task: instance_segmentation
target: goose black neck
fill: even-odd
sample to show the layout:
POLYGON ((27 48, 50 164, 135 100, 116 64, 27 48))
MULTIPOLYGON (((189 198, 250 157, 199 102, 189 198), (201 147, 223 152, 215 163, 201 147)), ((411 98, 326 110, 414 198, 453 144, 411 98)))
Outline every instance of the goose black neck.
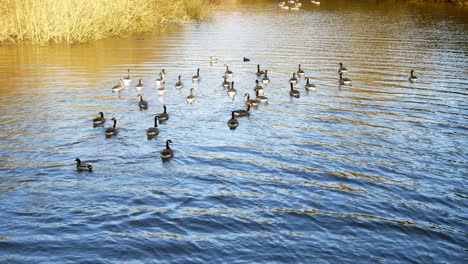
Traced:
POLYGON ((101 118, 104 118, 104 116, 103 112, 99 112, 101 118))
POLYGON ((234 81, 232 81, 231 84, 231 89, 234 89, 234 81))
POLYGON ((166 106, 165 105, 163 106, 164 112, 165 114, 166 112, 166 106))
POLYGON ((257 65, 257 72, 260 72, 260 65, 257 65))
POLYGON ((235 119, 235 112, 233 110, 231 114, 232 114, 232 119, 235 119))
POLYGON ((116 126, 117 120, 115 118, 114 121, 113 128, 117 127, 116 126))
POLYGON ((301 70, 301 64, 299 64, 298 67, 299 70, 301 70))
POLYGON ((292 91, 293 89, 293 83, 290 83, 290 87, 292 91))
POLYGON ((181 79, 181 75, 178 76, 178 80, 180 83, 181 79))
POLYGON ((306 84, 309 85, 309 79, 307 79, 306 84))
POLYGON ((154 118, 155 123, 155 127, 158 127, 158 124, 159 116, 155 116, 155 120, 154 118))
POLYGON ((168 140, 166 142, 166 149, 170 149, 169 143, 171 142, 168 140))

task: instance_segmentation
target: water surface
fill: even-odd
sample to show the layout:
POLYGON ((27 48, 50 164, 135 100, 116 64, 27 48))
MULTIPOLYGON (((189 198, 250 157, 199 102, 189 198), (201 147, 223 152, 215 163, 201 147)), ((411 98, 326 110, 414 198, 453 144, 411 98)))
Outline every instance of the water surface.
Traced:
POLYGON ((397 263, 464 263, 467 259, 467 104, 467 13, 464 9, 443 8, 336 0, 323 2, 318 8, 303 0, 303 10, 296 12, 279 11, 274 1, 226 2, 216 8, 208 21, 191 23, 159 35, 112 39, 78 45, 37 47, 27 44, 0 48, 0 193, 0 262, 10 263, 49 262, 200 262, 397 263), (231 110, 244 108, 243 95, 247 92, 254 96, 256 64, 268 69, 271 84, 264 88, 270 104, 253 109, 250 117, 239 118, 240 126, 232 132, 226 125, 231 110), (288 81, 299 63, 317 87, 315 92, 305 92, 303 78, 297 86, 302 98, 290 99, 288 81), (91 120, 102 110, 108 119, 118 118, 119 135, 106 139, 103 127, 93 127, 91 120), (144 133, 164 104, 171 118, 160 126, 161 134, 149 141, 144 133), (231 101, 221 85, 225 63, 232 69, 238 95, 231 101), (132 68, 132 85, 119 93, 110 92, 118 79, 125 77, 127 68, 132 68), (339 61, 346 65, 353 86, 338 86, 337 73, 339 61), (175 158, 163 163, 158 155, 167 139, 172 139, 175 158), (141 78, 145 87, 141 93, 150 105, 148 110, 140 112, 135 84, 141 78), (164 94, 154 85, 158 73, 163 67, 167 73, 167 90, 164 94), (77 173, 74 160, 78 157, 94 166, 94 173, 77 173), (192 86, 197 100, 191 106, 184 101, 192 86), (190 82, 198 67, 203 80, 198 85, 190 82), (173 88, 179 73, 185 85, 180 91, 173 88), (415 70, 419 82, 409 83, 408 78, 410 69, 415 70), (218 63, 210 65, 209 56, 218 56, 218 63), (242 62, 244 55, 252 62, 242 62))

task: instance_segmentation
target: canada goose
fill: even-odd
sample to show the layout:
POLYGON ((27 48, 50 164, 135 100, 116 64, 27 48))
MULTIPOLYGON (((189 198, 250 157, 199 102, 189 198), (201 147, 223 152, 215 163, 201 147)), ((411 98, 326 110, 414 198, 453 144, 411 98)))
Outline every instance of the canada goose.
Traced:
POLYGON ((320 5, 320 1, 312 1, 310 2, 316 5, 320 5))
POLYGON ((301 64, 298 65, 298 69, 297 73, 300 78, 304 77, 305 73, 301 68, 301 64))
POLYGON ((199 74, 199 69, 200 71, 199 67, 197 70, 197 74, 192 77, 192 81, 195 82, 199 82, 201 78, 199 74))
POLYGON ((231 130, 237 128, 239 124, 238 120, 235 117, 235 113, 233 110, 232 113, 231 119, 229 119, 227 123, 229 127, 231 130))
POLYGON ((247 93, 243 96, 246 97, 245 103, 246 105, 257 106, 259 103, 259 101, 255 99, 250 99, 250 95, 247 93))
POLYGON ((267 75, 268 73, 267 69, 266 71, 265 69, 265 74, 262 80, 262 83, 266 85, 269 84, 270 81, 267 75))
POLYGON ((190 91, 190 95, 188 95, 186 99, 187 103, 191 103, 190 104, 194 102, 195 100, 195 96, 193 94, 194 88, 191 88, 190 91))
POLYGON ((139 82, 136 86, 136 90, 141 91, 144 87, 144 85, 142 83, 142 79, 139 79, 139 82))
POLYGON ((243 62, 248 62, 251 60, 245 57, 243 57, 243 62))
POLYGON ((181 80, 181 75, 178 76, 178 81, 175 85, 176 90, 177 89, 179 89, 183 88, 183 84, 181 80))
POLYGON ((260 65, 257 65, 257 70, 256 75, 262 77, 264 76, 265 72, 260 70, 260 65))
POLYGON ((158 88, 157 91, 158 89, 158 94, 161 95, 165 94, 167 91, 167 89, 164 83, 163 85, 158 88))
POLYGON ((246 110, 242 109, 235 110, 233 111, 236 116, 246 116, 250 115, 250 107, 252 106, 248 105, 246 110))
POLYGON ((285 5, 281 7, 283 8, 281 9, 288 10, 290 9, 290 7, 285 5))
POLYGON ((338 70, 338 73, 347 73, 347 69, 342 65, 344 64, 340 62, 340 66, 338 70))
POLYGON ((100 125, 105 123, 105 120, 103 112, 100 112, 98 113, 100 116, 93 119, 93 124, 96 125, 100 125))
POLYGON ((127 86, 131 83, 132 79, 130 77, 130 70, 132 69, 128 69, 128 73, 127 76, 122 79, 125 86, 127 86))
POLYGON ((218 59, 216 57, 210 56, 210 64, 217 63, 218 61, 218 59))
POLYGON ((165 69, 162 69, 161 74, 161 76, 164 82, 166 79, 166 74, 165 69))
POLYGON ((162 72, 159 73, 159 78, 156 79, 156 85, 159 86, 163 84, 164 84, 164 80, 162 72))
POLYGON ((227 93, 229 97, 234 97, 237 93, 236 89, 234 87, 234 81, 231 82, 231 86, 228 90, 227 93))
POLYGON ((143 100, 143 98, 141 94, 139 94, 136 96, 140 98, 139 105, 140 109, 147 109, 148 107, 148 102, 143 100))
POLYGON ((344 78, 343 79, 342 74, 340 71, 339 77, 340 75, 339 84, 342 85, 351 85, 351 80, 348 78, 344 78))
POLYGON ((112 118, 111 121, 113 121, 113 126, 111 127, 106 128, 105 133, 106 136, 112 136, 117 134, 118 132, 117 128, 116 130, 116 126, 117 120, 114 118, 112 118))
POLYGON ((311 91, 315 91, 316 89, 315 85, 310 83, 309 78, 308 77, 304 88, 306 89, 304 90, 311 91))
POLYGON ((256 82, 256 84, 254 88, 255 93, 256 92, 258 91, 259 95, 264 95, 264 88, 260 85, 258 80, 254 81, 256 82))
POLYGON ((81 161, 79 158, 76 158, 75 161, 77 162, 76 167, 77 170, 80 171, 92 171, 92 165, 83 163, 81 161))
POLYGON ((230 82, 227 81, 227 77, 225 76, 223 76, 224 80, 222 84, 224 88, 230 88, 231 86, 230 82))
POLYGON ((290 10, 295 11, 299 11, 300 9, 300 7, 295 5, 295 6, 290 8, 290 10))
POLYGON ((293 84, 294 83, 290 83, 290 91, 289 93, 291 97, 295 97, 298 98, 300 97, 300 93, 299 91, 294 89, 293 84))
POLYGON ((159 117, 157 114, 154 119, 155 124, 154 127, 151 127, 147 129, 147 133, 146 131, 148 137, 153 137, 159 134, 160 131, 159 130, 158 125, 159 117))
POLYGON ((265 96, 259 95, 259 91, 257 89, 256 94, 256 99, 254 99, 262 103, 268 103, 268 98, 265 96))
POLYGON ((166 143, 166 148, 161 151, 160 153, 160 157, 163 159, 169 159, 173 157, 173 150, 170 148, 169 143, 174 143, 170 140, 167 140, 166 143))
POLYGON ((419 79, 414 75, 412 74, 414 74, 414 70, 411 70, 409 80, 411 82, 415 82, 419 79))
POLYGON ((292 78, 291 77, 289 81, 291 84, 295 84, 299 81, 298 80, 295 76, 296 76, 296 73, 293 73, 293 77, 292 78))
POLYGON ((119 79, 119 81, 117 85, 113 86, 112 91, 115 92, 119 92, 121 90, 125 89, 125 86, 123 84, 123 80, 121 79, 119 79))
POLYGON ((225 64, 224 66, 226 67, 225 75, 230 78, 233 76, 233 72, 230 70, 229 69, 228 65, 225 64))
POLYGON ((167 110, 165 105, 163 105, 163 113, 160 113, 158 116, 158 118, 161 123, 169 119, 169 114, 168 116, 167 110))

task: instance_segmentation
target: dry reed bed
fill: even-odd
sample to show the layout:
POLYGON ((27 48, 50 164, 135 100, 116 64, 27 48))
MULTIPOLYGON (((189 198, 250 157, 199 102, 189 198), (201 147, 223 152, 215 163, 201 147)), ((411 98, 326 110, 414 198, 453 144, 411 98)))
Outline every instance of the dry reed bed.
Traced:
POLYGON ((28 40, 38 44, 44 44, 52 42, 59 43, 75 43, 106 38, 112 36, 122 36, 157 31, 171 24, 183 22, 192 19, 199 19, 205 17, 210 10, 212 5, 210 0, 97 0, 0 0, 0 44, 15 43, 19 41, 28 40))

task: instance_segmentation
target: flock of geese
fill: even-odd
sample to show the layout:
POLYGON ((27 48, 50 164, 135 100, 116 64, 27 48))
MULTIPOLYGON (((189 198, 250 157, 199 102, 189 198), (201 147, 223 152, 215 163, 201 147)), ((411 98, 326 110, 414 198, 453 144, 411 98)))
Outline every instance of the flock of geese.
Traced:
MULTIPOLYGON (((249 93, 245 93, 244 97, 245 99, 246 109, 239 109, 231 111, 231 117, 227 122, 227 126, 232 130, 236 129, 239 125, 238 117, 249 116, 251 107, 255 107, 262 103, 268 103, 268 99, 265 95, 265 89, 262 85, 268 85, 270 81, 267 68, 262 70, 258 64, 257 66, 254 90, 257 97, 251 98, 249 93)), ((289 94, 291 98, 300 98, 300 91, 293 86, 299 82, 298 78, 302 78, 306 81, 304 88, 307 92, 316 90, 316 86, 310 82, 311 77, 305 77, 305 73, 299 63, 297 71, 293 72, 289 82, 290 87, 289 94)), ((165 104, 162 112, 154 117, 154 126, 147 129, 146 133, 149 140, 161 133, 157 125, 170 119, 165 104)), ((232 78, 234 74, 232 70, 225 64, 226 69, 223 76, 223 81, 221 85, 227 90, 227 95, 232 98, 236 97, 237 91, 234 85, 234 81, 228 81, 228 78, 232 78)), ((131 69, 128 69, 127 76, 119 80, 118 84, 112 87, 112 92, 118 92, 129 87, 132 81, 130 74, 131 69)), ((341 85, 352 86, 352 80, 342 76, 349 71, 344 67, 343 63, 339 63, 338 74, 339 75, 338 84, 341 85)), ((174 152, 170 147, 171 140, 166 140, 166 147, 160 151, 160 156, 163 161, 169 160, 174 156, 174 152)), ((166 89, 166 73, 164 69, 159 73, 159 77, 155 81, 159 91, 164 93, 166 89)), ((106 128, 104 132, 106 137, 111 137, 118 134, 117 123, 116 119, 112 118, 113 125, 106 128)), ((92 165, 83 163, 76 157, 76 167, 78 171, 92 171, 92 165)), ((106 121, 103 112, 98 112, 99 116, 92 120, 94 126, 102 126, 106 121)), ((147 101, 144 100, 142 94, 137 94, 139 99, 138 104, 140 110, 148 109, 149 105, 147 101)), ((194 88, 191 88, 189 94, 186 98, 186 102, 190 104, 195 102, 194 88)), ((195 75, 191 76, 192 83, 197 83, 201 81, 200 69, 198 68, 195 75)), ((182 89, 184 85, 179 74, 178 80, 175 84, 175 89, 182 89)), ((144 87, 140 78, 139 81, 135 88, 140 93, 144 87)), ((417 78, 414 74, 414 70, 411 70, 409 80, 411 82, 416 82, 417 78)), ((217 63, 218 59, 214 57, 210 57, 210 64, 217 63)), ((242 61, 247 62, 251 60, 244 57, 242 61)))
MULTIPOLYGON (((286 2, 287 1, 278 0, 277 6, 281 9, 287 10, 298 11, 299 11, 302 4, 300 1, 296 0, 289 0, 286 2)), ((316 5, 320 5, 320 1, 314 1, 312 0, 311 3, 316 5)))

